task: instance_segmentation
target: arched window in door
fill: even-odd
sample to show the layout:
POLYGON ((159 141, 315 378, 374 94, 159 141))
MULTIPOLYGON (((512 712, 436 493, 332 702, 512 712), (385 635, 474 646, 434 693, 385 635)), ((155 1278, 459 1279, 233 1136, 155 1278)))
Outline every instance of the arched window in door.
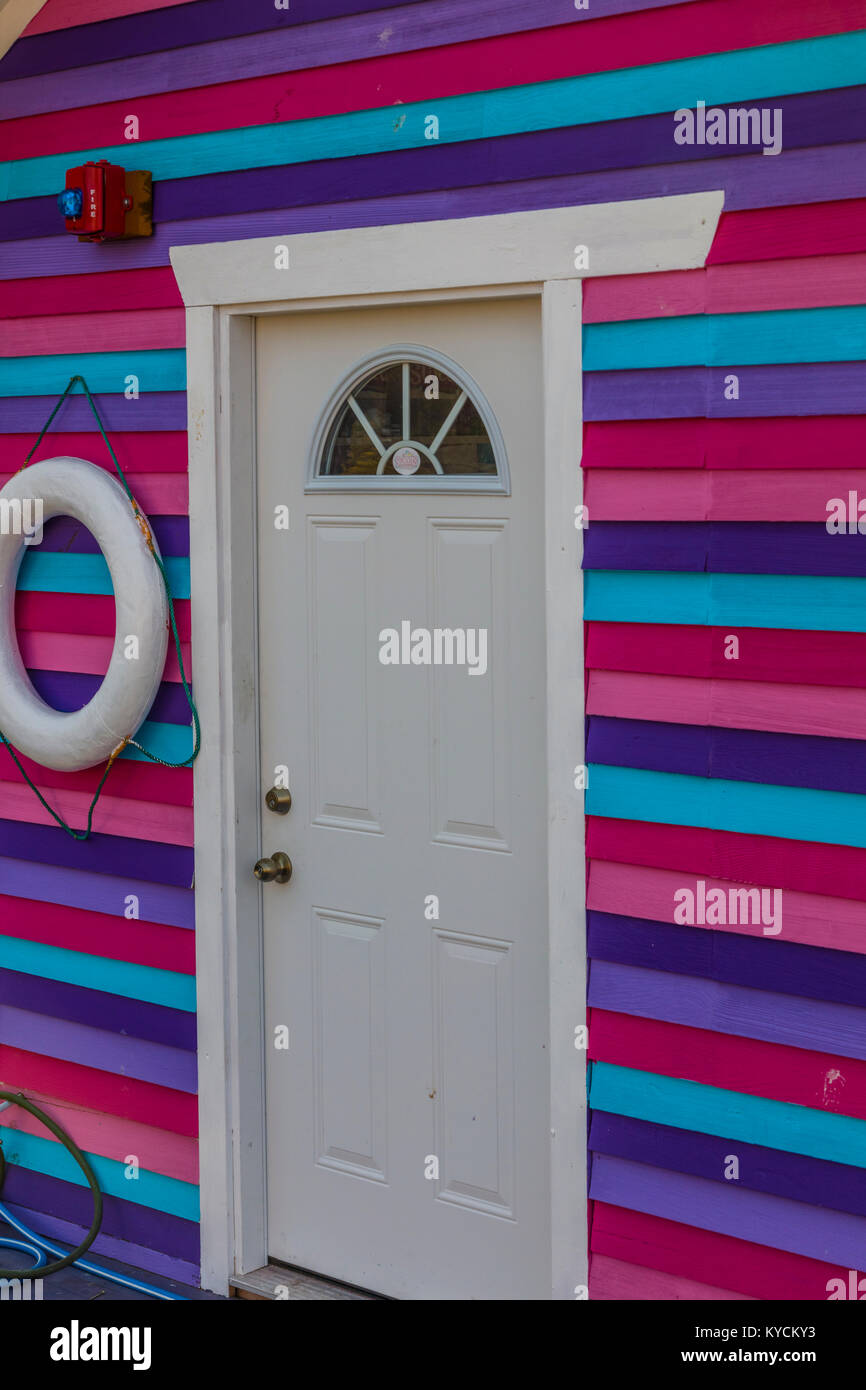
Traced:
POLYGON ((432 350, 416 346, 395 346, 364 360, 337 389, 323 413, 314 440, 308 484, 311 488, 494 492, 509 492, 504 444, 493 413, 475 382, 455 363, 432 350))

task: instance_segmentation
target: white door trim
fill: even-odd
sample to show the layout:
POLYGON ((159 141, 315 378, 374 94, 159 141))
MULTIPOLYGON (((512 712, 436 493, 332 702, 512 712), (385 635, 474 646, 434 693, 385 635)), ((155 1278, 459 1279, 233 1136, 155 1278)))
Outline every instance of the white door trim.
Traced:
POLYGON ((548 737, 548 889, 549 897, 552 1258, 550 1297, 570 1300, 587 1280, 585 1052, 575 1048, 575 1028, 585 1022, 585 881, 582 795, 574 790, 573 768, 583 762, 582 531, 574 525, 574 509, 582 503, 581 278, 703 267, 722 211, 723 193, 711 192, 639 201, 172 248, 171 260, 187 310, 193 676, 203 731, 203 748, 195 767, 195 823, 202 1274, 202 1287, 225 1294, 230 1279, 267 1263, 261 897, 251 867, 262 852, 256 679, 255 520, 255 317, 266 313, 532 293, 542 295, 545 447, 548 737), (587 248, 587 269, 575 269, 577 246, 587 248), (288 269, 276 269, 278 247, 288 248, 288 269))

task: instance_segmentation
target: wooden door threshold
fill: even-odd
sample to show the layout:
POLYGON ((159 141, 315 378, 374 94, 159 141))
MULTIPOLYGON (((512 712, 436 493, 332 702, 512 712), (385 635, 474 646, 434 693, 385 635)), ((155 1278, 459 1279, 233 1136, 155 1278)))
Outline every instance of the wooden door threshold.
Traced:
POLYGON ((266 1266, 247 1274, 233 1277, 230 1282, 230 1296, 242 1299, 263 1301, 300 1300, 341 1300, 386 1301, 379 1295, 330 1280, 300 1269, 270 1263, 266 1266))

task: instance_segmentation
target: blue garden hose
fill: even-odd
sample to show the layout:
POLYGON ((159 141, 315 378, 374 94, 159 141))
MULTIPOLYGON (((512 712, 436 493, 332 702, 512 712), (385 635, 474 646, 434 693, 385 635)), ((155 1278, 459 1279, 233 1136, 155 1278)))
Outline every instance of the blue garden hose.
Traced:
MULTIPOLYGON (((182 1296, 99 1266, 81 1258, 95 1240, 101 1226, 103 1206, 102 1197, 95 1174, 86 1157, 74 1142, 53 1119, 22 1094, 0 1091, 0 1112, 13 1104, 25 1109, 49 1129, 72 1155, 83 1172, 94 1198, 94 1214, 89 1232, 81 1243, 70 1252, 30 1230, 0 1202, 0 1217, 26 1239, 20 1242, 0 1235, 0 1249, 14 1249, 33 1255, 35 1263, 27 1269, 0 1269, 0 1278, 19 1279, 41 1270, 40 1278, 71 1265, 89 1274, 161 1300, 172 1301, 187 1301, 182 1296), (58 1257, 49 1264, 48 1254, 58 1257)), ((0 1142, 0 1192, 5 1178, 6 1163, 0 1142)))

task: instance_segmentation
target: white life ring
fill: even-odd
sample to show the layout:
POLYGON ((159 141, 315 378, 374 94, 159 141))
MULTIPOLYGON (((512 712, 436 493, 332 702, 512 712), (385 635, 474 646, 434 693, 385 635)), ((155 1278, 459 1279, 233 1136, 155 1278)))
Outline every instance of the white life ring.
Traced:
POLYGON ((124 739, 135 734, 151 708, 160 684, 166 659, 169 615, 164 583, 123 487, 108 472, 80 458, 58 457, 34 464, 12 477, 0 491, 0 730, 16 750, 48 769, 78 771, 104 762, 124 739), (43 522, 61 514, 74 517, 90 530, 105 557, 113 584, 116 610, 116 628, 110 664, 102 685, 85 707, 69 714, 55 710, 40 697, 29 679, 18 645, 14 609, 18 571, 28 543, 18 527, 14 535, 8 519, 17 512, 13 500, 41 502, 43 522), (128 659, 126 638, 137 637, 137 659, 128 659))

